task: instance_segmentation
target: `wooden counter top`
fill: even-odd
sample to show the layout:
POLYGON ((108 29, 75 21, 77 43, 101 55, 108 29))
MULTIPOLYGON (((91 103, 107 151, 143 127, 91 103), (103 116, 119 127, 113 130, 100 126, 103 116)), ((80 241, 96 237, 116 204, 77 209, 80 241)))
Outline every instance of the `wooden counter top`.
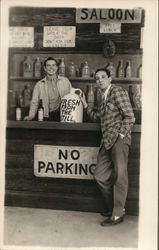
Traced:
MULTIPOLYGON (((72 130, 95 131, 99 131, 100 129, 100 125, 97 123, 70 123, 54 122, 50 122, 42 121, 44 122, 34 121, 18 121, 8 120, 7 123, 7 128, 14 128, 21 129, 19 128, 26 129, 35 129, 60 130, 72 130)), ((136 132, 140 133, 141 131, 141 125, 137 124, 136 123, 133 127, 132 132, 136 132)))

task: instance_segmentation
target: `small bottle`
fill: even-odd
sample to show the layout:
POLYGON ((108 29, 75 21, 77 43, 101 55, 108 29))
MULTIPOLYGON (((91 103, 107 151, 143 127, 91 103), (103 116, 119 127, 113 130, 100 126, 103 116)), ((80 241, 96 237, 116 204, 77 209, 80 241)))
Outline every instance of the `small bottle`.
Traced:
POLYGON ((125 69, 125 77, 127 78, 131 78, 131 66, 130 61, 128 61, 125 69))
POLYGON ((115 72, 115 68, 113 64, 113 62, 109 62, 108 66, 106 67, 110 72, 112 78, 115 78, 115 74, 116 76, 115 72))
POLYGON ((38 110, 38 121, 43 121, 44 117, 44 110, 42 100, 41 98, 39 103, 38 110))
POLYGON ((23 64, 23 76, 26 77, 33 77, 33 64, 31 59, 30 56, 26 56, 24 59, 23 64))
POLYGON ((89 85, 88 85, 87 100, 89 106, 93 108, 94 106, 94 100, 95 98, 93 89, 93 85, 91 84, 89 85))
POLYGON ((23 93, 23 97, 24 107, 29 107, 30 106, 31 96, 31 91, 29 83, 28 85, 25 85, 24 88, 23 93))
POLYGON ((119 62, 117 73, 118 78, 123 78, 124 76, 123 62, 122 58, 119 62))
POLYGON ((82 69, 82 77, 84 78, 88 78, 90 75, 90 69, 88 65, 88 63, 86 60, 82 69))
POLYGON ((64 58, 61 58, 61 61, 59 67, 59 75, 61 76, 65 76, 65 65, 64 58))
POLYGON ((22 119, 22 112, 20 102, 19 104, 19 99, 17 99, 16 110, 16 120, 19 121, 22 119))
POLYGON ((39 78, 41 78, 41 62, 39 57, 38 56, 35 60, 34 65, 34 77, 39 78))
POLYGON ((142 64, 140 64, 137 71, 137 77, 141 79, 142 77, 142 64))
POLYGON ((75 62, 71 62, 70 66, 69 67, 69 76, 71 77, 75 77, 76 75, 76 69, 74 63, 75 62))

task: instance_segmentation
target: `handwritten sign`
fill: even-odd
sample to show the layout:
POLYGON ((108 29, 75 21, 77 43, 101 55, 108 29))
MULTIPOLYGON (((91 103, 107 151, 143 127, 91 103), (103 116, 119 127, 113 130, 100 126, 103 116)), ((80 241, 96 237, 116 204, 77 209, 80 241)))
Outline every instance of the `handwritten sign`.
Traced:
POLYGON ((76 27, 72 26, 45 26, 44 29, 43 46, 44 47, 75 47, 75 39, 76 27))
POLYGON ((9 30, 9 47, 34 47, 34 28, 32 27, 10 27, 9 30))
POLYGON ((121 33, 121 24, 119 23, 109 23, 103 24, 105 23, 100 23, 100 33, 121 33))
POLYGON ((63 122, 82 122, 83 120, 83 106, 80 99, 78 97, 76 98, 75 99, 74 95, 69 94, 67 95, 61 99, 60 112, 60 121, 63 122))
POLYGON ((99 148, 97 147, 84 147, 70 146, 66 146, 38 145, 34 145, 34 175, 40 177, 64 178, 85 179, 93 179, 93 176, 96 165, 97 160, 97 156, 99 148))
POLYGON ((130 9, 112 9, 114 8, 106 9, 94 9, 96 8, 91 9, 85 8, 81 8, 83 9, 77 9, 76 12, 76 22, 79 23, 96 23, 105 22, 105 23, 109 22, 128 23, 140 23, 141 21, 142 8, 130 9))

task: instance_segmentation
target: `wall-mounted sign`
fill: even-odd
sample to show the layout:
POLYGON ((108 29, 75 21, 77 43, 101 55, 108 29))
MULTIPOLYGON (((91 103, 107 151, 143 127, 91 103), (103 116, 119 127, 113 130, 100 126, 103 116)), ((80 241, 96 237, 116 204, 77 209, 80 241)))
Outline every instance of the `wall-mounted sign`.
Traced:
POLYGON ((44 27, 43 38, 43 47, 75 47, 75 43, 76 27, 72 26, 46 26, 44 27))
POLYGON ((121 33, 121 24, 119 23, 100 23, 100 33, 121 33))
POLYGON ((10 27, 9 30, 9 47, 34 47, 34 28, 32 27, 10 27))
POLYGON ((142 8, 132 9, 112 9, 114 8, 106 9, 94 9, 96 8, 91 9, 85 8, 81 8, 83 9, 76 9, 76 23, 91 23, 110 22, 129 23, 140 23, 141 21, 142 8))
POLYGON ((97 156, 99 148, 97 147, 87 147, 67 146, 63 146, 41 145, 34 145, 34 175, 40 177, 45 177, 64 178, 87 179, 93 179, 93 175, 97 160, 97 156))

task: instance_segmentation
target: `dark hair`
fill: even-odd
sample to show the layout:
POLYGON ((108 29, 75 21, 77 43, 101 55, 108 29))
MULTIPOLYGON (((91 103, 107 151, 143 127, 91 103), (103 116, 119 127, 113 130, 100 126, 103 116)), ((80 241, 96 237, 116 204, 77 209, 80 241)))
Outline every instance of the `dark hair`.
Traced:
POLYGON ((58 63, 56 59, 52 57, 47 57, 49 58, 45 59, 44 64, 44 66, 46 66, 46 62, 50 60, 51 60, 55 61, 57 66, 58 66, 58 63))
POLYGON ((94 76, 95 76, 97 72, 102 71, 103 71, 107 74, 108 78, 111 76, 110 70, 109 70, 105 68, 100 68, 96 70, 94 76))

